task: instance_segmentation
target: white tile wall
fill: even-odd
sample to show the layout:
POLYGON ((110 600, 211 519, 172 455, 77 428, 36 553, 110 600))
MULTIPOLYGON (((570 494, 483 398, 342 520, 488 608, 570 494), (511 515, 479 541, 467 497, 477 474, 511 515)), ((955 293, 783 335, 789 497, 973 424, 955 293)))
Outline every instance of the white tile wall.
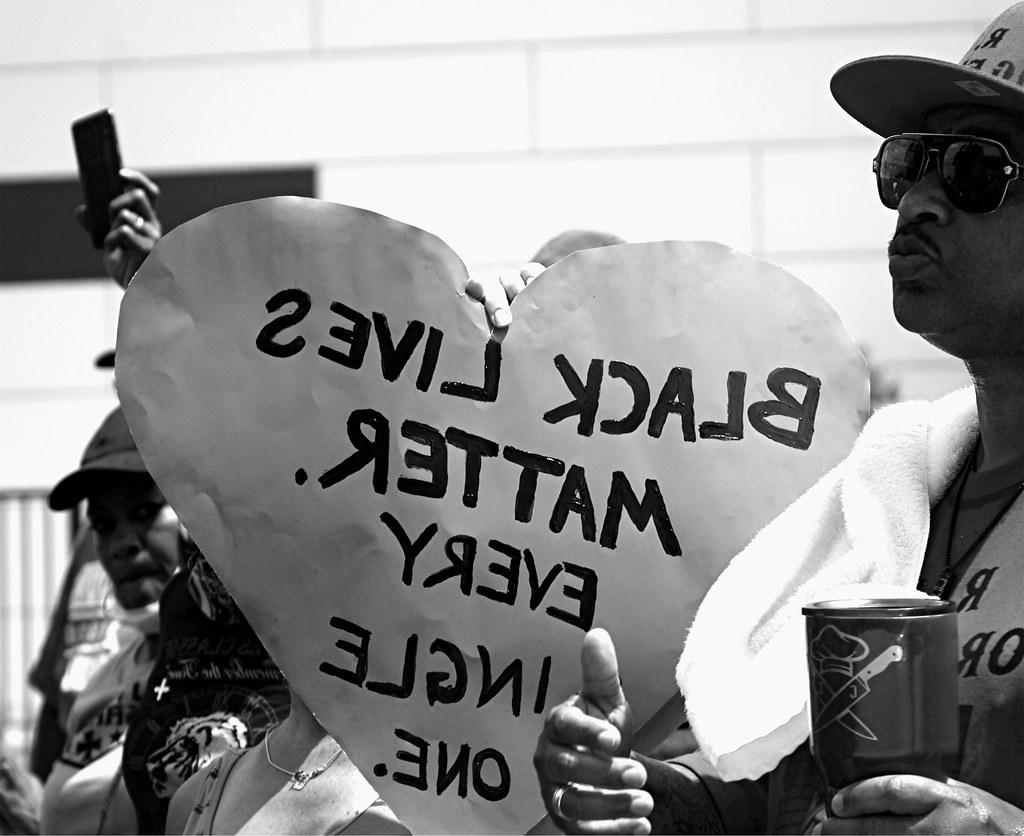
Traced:
POLYGON ((5 289, 0 297, 0 391, 14 394, 23 399, 32 393, 43 396, 46 390, 96 384, 101 373, 94 371, 93 361, 99 353, 113 347, 116 337, 116 318, 120 292, 114 282, 79 281, 16 285, 5 289))
POLYGON ((881 205, 870 163, 877 151, 878 139, 869 135, 856 140, 767 150, 763 157, 764 247, 767 251, 836 250, 856 249, 883 250, 894 230, 896 213, 881 205))
POLYGON ((327 59, 313 57, 190 62, 180 67, 132 66, 111 72, 112 101, 125 135, 123 152, 138 166, 236 165, 346 158, 525 149, 527 142, 527 69, 524 49, 500 49, 483 53, 445 52, 437 54, 364 55, 327 59))
POLYGON ((125 60, 259 52, 282 52, 308 49, 311 41, 310 3, 306 0, 166 0, 90 0, 4 0, 0 7, 0 61, 3 65, 45 63, 88 62, 102 63, 125 60))
MULTIPOLYGON (((758 4, 760 22, 766 27, 817 26, 833 27, 890 25, 903 23, 915 25, 922 28, 944 22, 973 21, 972 34, 1009 4, 1004 0, 946 0, 942 3, 931 0, 861 0, 855 3, 825 3, 820 0, 786 0, 782 2, 762 0, 758 4)), ((970 44, 966 41, 960 52, 965 52, 970 44)))
POLYGON ((15 285, 0 289, 0 481, 0 488, 48 487, 76 465, 92 433, 116 402, 111 371, 94 368, 95 356, 114 346, 120 291, 111 281, 86 281, 15 285))
MULTIPOLYGON (((880 363, 904 377, 906 391, 927 393, 960 383, 958 366, 891 322, 883 250, 893 219, 875 200, 868 164, 876 142, 830 101, 827 77, 846 60, 878 53, 911 53, 958 59, 1005 0, 862 0, 852 5, 803 0, 654 0, 629 4, 615 0, 153 0, 0 0, 0 177, 73 173, 69 121, 101 106, 113 107, 127 164, 151 170, 275 163, 317 165, 323 197, 380 210, 439 234, 477 271, 515 264, 558 230, 576 225, 606 229, 631 239, 708 238, 768 255, 820 289, 880 363)), ((92 368, 92 358, 113 339, 117 289, 101 283, 76 286, 0 286, 0 486, 48 485, 75 463, 92 429, 112 403, 108 377, 92 368)))
POLYGON ((538 113, 540 144, 546 147, 644 146, 653 144, 846 136, 857 130, 851 121, 832 101, 827 82, 834 70, 854 57, 901 50, 951 56, 965 49, 964 38, 948 35, 853 33, 807 35, 803 34, 741 39, 716 36, 708 42, 540 47, 538 113))
POLYGON ((93 371, 91 375, 100 382, 93 387, 79 386, 72 390, 56 388, 31 399, 15 399, 6 394, 0 404, 0 471, 3 475, 0 488, 30 488, 51 487, 62 477, 76 468, 86 445, 102 420, 117 403, 107 372, 93 371))
POLYGON ((323 37, 325 47, 482 42, 489 41, 571 39, 742 29, 748 24, 749 13, 747 0, 716 0, 712 3, 680 2, 676 0, 647 0, 627 5, 619 0, 489 0, 434 0, 428 3, 411 3, 404 0, 323 0, 323 37))
POLYGON ((598 155, 585 159, 536 158, 475 162, 457 162, 367 166, 327 166, 321 176, 321 194, 326 199, 365 207, 427 229, 443 238, 472 267, 496 261, 515 264, 526 259, 548 238, 566 228, 585 227, 612 232, 630 240, 689 239, 719 240, 746 251, 752 246, 749 155, 738 151, 704 154, 598 155))
MULTIPOLYGON (((75 164, 70 127, 71 120, 102 107, 99 69, 87 66, 78 66, 68 69, 48 69, 36 71, 0 69, 0 176, 22 175, 31 173, 72 170, 75 164)), ((0 9, 7 8, 0 2, 0 9)))

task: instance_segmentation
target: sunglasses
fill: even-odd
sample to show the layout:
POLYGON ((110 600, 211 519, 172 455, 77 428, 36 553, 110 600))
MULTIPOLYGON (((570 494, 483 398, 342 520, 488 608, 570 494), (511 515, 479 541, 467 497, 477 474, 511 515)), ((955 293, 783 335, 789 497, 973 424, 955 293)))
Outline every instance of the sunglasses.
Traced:
POLYGON ((887 208, 895 209, 912 186, 921 181, 933 165, 950 202, 956 208, 969 213, 989 213, 999 208, 1012 180, 1024 177, 1024 167, 1011 159, 1005 147, 995 140, 968 135, 904 133, 892 136, 884 140, 873 163, 880 199, 887 208))

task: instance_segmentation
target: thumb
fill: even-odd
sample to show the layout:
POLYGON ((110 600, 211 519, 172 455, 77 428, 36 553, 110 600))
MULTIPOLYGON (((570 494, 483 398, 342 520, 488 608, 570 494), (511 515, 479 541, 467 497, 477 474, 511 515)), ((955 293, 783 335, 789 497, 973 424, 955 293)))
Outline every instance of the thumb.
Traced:
POLYGON ((606 715, 626 702, 620 683, 616 653, 611 637, 605 629, 597 628, 589 631, 584 638, 581 651, 582 681, 581 696, 599 707, 606 715))

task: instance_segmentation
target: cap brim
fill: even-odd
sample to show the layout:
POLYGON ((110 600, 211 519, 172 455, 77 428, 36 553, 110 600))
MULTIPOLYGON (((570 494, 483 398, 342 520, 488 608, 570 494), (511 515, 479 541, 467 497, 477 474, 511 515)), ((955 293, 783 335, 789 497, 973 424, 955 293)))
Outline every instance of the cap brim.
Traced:
POLYGON ((852 117, 882 137, 904 132, 924 131, 926 116, 938 108, 956 105, 986 106, 1024 113, 1024 88, 993 76, 988 76, 958 64, 920 57, 891 55, 860 59, 842 67, 833 75, 830 86, 834 98, 852 117))
POLYGON ((147 474, 148 471, 140 455, 135 451, 126 451, 111 454, 82 467, 61 479, 48 495, 48 506, 55 511, 71 509, 92 493, 98 483, 113 476, 126 474, 139 475, 147 474))

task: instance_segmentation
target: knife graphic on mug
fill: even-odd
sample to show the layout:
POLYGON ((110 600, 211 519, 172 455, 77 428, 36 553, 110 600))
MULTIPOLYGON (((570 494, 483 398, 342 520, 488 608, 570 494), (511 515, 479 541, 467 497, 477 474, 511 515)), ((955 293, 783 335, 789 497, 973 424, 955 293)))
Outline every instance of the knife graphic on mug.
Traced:
MULTIPOLYGON (((833 692, 831 696, 819 711, 814 731, 819 732, 832 723, 846 716, 859 701, 870 692, 869 681, 894 663, 903 660, 903 649, 898 645, 891 645, 833 692)), ((858 719, 857 726, 863 726, 863 731, 856 729, 851 730, 870 739, 876 739, 875 735, 858 719)), ((851 719, 856 716, 850 714, 851 719)))

